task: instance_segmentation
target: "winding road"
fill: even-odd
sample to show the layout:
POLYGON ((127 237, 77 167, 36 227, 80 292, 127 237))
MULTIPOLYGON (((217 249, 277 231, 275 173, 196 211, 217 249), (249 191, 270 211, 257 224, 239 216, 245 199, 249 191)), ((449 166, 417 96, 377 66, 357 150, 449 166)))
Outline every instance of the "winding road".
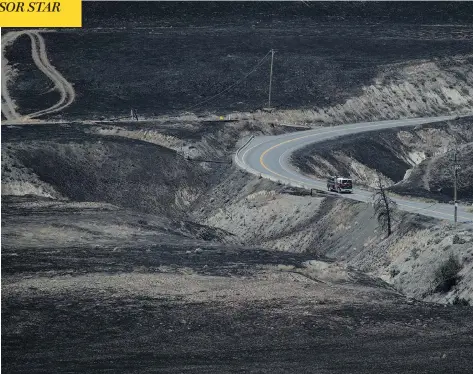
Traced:
MULTIPOLYGON (((320 142, 338 137, 365 132, 385 129, 418 125, 454 119, 454 116, 441 116, 443 117, 419 118, 360 123, 343 125, 332 127, 326 127, 276 136, 262 136, 250 138, 235 154, 235 161, 238 166, 251 173, 280 183, 297 187, 326 191, 326 181, 309 177, 299 172, 297 168, 290 163, 290 156, 294 151, 310 144, 320 142)), ((454 205, 438 203, 430 203, 399 197, 393 197, 401 210, 444 220, 453 221, 454 205)), ((340 195, 336 193, 330 193, 338 196, 363 202, 372 202, 372 192, 356 187, 356 182, 353 193, 340 195)), ((458 206, 458 222, 473 223, 473 212, 468 212, 464 206, 458 206)))
POLYGON ((47 55, 45 41, 39 31, 32 30, 26 31, 16 31, 7 33, 2 36, 2 85, 1 89, 2 101, 2 112, 6 120, 19 121, 23 121, 54 113, 61 111, 70 105, 75 99, 75 91, 73 87, 56 69, 50 62, 47 55), (14 72, 10 67, 6 55, 6 48, 12 45, 21 35, 27 35, 31 41, 31 52, 33 60, 38 69, 48 77, 54 85, 54 89, 59 93, 59 98, 58 102, 47 108, 33 113, 25 114, 20 114, 16 105, 10 94, 8 87, 9 83, 13 81, 14 77, 14 72))

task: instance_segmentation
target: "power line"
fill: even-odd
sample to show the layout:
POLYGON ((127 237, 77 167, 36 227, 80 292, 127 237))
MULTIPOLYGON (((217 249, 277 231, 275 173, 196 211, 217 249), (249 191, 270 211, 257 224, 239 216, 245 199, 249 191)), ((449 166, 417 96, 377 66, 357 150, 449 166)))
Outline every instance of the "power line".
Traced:
POLYGON ((257 64, 253 69, 242 78, 238 81, 224 90, 214 95, 209 98, 202 101, 186 109, 186 111, 193 109, 197 107, 218 97, 224 93, 228 91, 242 82, 258 68, 265 60, 268 56, 268 55, 272 53, 272 50, 270 50, 257 64))

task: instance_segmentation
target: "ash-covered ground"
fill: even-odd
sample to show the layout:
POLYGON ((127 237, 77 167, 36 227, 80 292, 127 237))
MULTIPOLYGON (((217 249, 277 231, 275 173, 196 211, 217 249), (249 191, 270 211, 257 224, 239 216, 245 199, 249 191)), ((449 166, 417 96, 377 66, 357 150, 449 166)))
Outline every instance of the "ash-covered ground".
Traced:
MULTIPOLYGON (((75 87, 74 101, 62 111, 42 117, 63 124, 18 125, 13 122, 2 128, 2 369, 7 373, 66 372, 279 373, 306 372, 329 373, 470 373, 473 366, 473 277, 473 231, 410 215, 399 216, 390 239, 383 236, 369 206, 326 195, 289 188, 243 173, 230 161, 242 138, 301 130, 291 125, 333 124, 361 120, 463 112, 473 104, 473 76, 471 72, 471 6, 467 4, 374 4, 176 3, 88 3, 84 3, 84 28, 42 32, 51 64, 75 87), (269 59, 246 80, 215 100, 196 106, 242 78, 272 48, 277 48, 273 84, 274 113, 250 112, 266 106, 269 59), (438 291, 436 274, 451 255, 458 259, 454 285, 438 291), (232 112, 233 121, 207 121, 194 115, 219 115, 232 112), (128 121, 131 107, 137 109, 141 121, 128 121)), ((471 141, 469 122, 460 122, 460 126, 443 125, 377 135, 342 145, 366 184, 370 183, 373 168, 380 168, 388 181, 407 192, 419 183, 438 198, 449 193, 434 190, 443 177, 436 174, 446 155, 433 152, 439 144, 449 146, 456 140, 466 148, 471 141), (363 151, 368 147, 392 162, 374 165, 363 151)), ((59 95, 31 61, 31 44, 24 34, 5 50, 9 93, 21 115, 55 105, 59 95)), ((319 151, 336 161, 329 166, 349 170, 345 159, 332 156, 330 143, 319 151)), ((316 173, 313 149, 299 158, 308 173, 316 173)))
MULTIPOLYGON (((248 124, 229 123, 217 129, 204 124, 186 125, 180 129, 157 124, 145 133, 140 125, 94 126, 72 125, 2 127, 4 184, 15 195, 2 196, 2 368, 7 372, 199 372, 284 372, 305 371, 355 373, 370 371, 426 373, 431 372, 469 372, 471 360, 473 310, 461 305, 445 306, 409 300, 394 287, 339 260, 344 256, 368 260, 374 254, 353 252, 354 241, 346 240, 356 236, 359 244, 377 232, 362 206, 343 207, 338 199, 285 188, 250 176, 228 164, 210 165, 185 159, 185 155, 155 143, 170 144, 179 139, 192 151, 206 155, 214 138, 229 139, 248 124), (349 217, 367 220, 364 227, 347 225, 349 217), (173 187, 189 183, 194 193, 186 195, 173 187), (76 194, 78 182, 89 195, 76 194), (136 173, 138 165, 146 165, 146 172, 136 173), (273 213, 259 217, 257 209, 273 213), (275 220, 273 214, 285 215, 284 220, 275 220), (99 170, 109 170, 107 179, 99 170)), ((401 285, 406 271, 399 267, 401 285)), ((260 132, 276 131, 262 126, 260 132)))
MULTIPOLYGON (((453 9, 445 4, 433 5, 431 9, 412 5, 408 13, 392 5, 365 5, 257 3, 207 4, 200 7, 189 3, 136 4, 108 2, 104 4, 84 4, 84 26, 79 29, 59 29, 43 34, 51 62, 73 85, 78 94, 73 104, 61 113, 53 114, 51 118, 91 119, 128 116, 132 107, 145 117, 192 112, 200 114, 255 111, 267 105, 270 62, 268 58, 247 79, 243 79, 272 48, 276 49, 272 87, 272 106, 281 109, 314 110, 318 112, 317 120, 343 121, 345 117, 373 116, 381 111, 383 116, 397 116, 404 113, 438 112, 465 106, 457 96, 465 96, 471 105, 471 39, 472 33, 470 4, 460 4, 453 9), (391 105, 402 106, 394 97, 404 94, 413 106, 392 110, 391 105), (335 108, 358 96, 361 100, 345 107, 335 108), (206 101, 231 86, 230 90, 216 100, 206 101), (373 96, 381 96, 379 106, 372 107, 373 96), (431 97, 425 93, 434 90, 440 97, 431 97), (405 80, 414 87, 404 87, 405 80), (332 106, 337 113, 330 113, 332 106)), ((31 58, 30 39, 22 35, 12 48, 6 48, 6 58, 14 64, 15 84, 10 88, 17 104, 26 112, 42 109, 48 103, 57 101, 57 93, 52 91, 47 78, 37 71, 31 58)))
POLYGON ((277 252, 222 243, 226 233, 216 233, 216 239, 204 241, 196 238, 195 227, 176 227, 159 217, 139 214, 104 204, 64 202, 20 198, 4 201, 2 237, 2 369, 11 373, 54 372, 209 372, 283 372, 306 371, 349 373, 362 373, 369 371, 427 373, 431 371, 468 373, 471 363, 473 312, 470 308, 409 302, 395 290, 354 270, 328 272, 322 278, 314 255, 277 252))

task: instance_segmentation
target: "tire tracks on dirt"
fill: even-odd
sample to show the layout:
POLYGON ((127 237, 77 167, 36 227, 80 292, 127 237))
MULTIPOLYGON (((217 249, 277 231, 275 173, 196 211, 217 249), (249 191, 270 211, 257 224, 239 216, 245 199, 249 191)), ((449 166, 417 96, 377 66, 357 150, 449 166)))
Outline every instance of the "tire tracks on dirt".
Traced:
POLYGON ((26 31, 9 33, 2 37, 2 69, 7 67, 8 62, 5 57, 5 47, 12 44, 20 35, 27 35, 31 41, 31 51, 33 60, 38 69, 46 75, 54 83, 54 90, 58 91, 60 95, 59 101, 48 108, 28 114, 22 115, 16 111, 16 106, 10 96, 8 89, 8 76, 2 80, 2 112, 8 120, 25 120, 34 118, 61 111, 70 105, 75 99, 75 91, 71 83, 66 80, 56 69, 50 62, 47 55, 45 41, 39 31, 31 30, 26 31))
POLYGON ((27 32, 26 34, 30 37, 32 44, 32 53, 33 59, 38 68, 53 82, 60 95, 60 100, 52 106, 48 108, 28 115, 29 118, 34 118, 43 115, 57 112, 63 110, 75 100, 75 92, 73 87, 51 64, 47 56, 44 38, 37 32, 27 32))
POLYGON ((7 120, 16 120, 21 119, 21 115, 16 111, 16 105, 12 99, 9 93, 8 88, 8 83, 13 77, 14 73, 12 69, 8 64, 8 60, 6 59, 5 54, 6 48, 14 42, 23 32, 9 32, 1 37, 2 51, 2 66, 1 64, 2 72, 1 95, 1 111, 4 115, 7 120))

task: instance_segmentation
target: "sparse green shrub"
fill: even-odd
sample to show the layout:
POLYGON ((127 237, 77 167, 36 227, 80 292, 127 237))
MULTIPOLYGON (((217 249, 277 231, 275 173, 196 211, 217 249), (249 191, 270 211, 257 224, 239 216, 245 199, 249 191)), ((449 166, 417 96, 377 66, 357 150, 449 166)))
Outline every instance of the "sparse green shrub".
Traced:
POLYGON ((435 286, 434 288, 434 292, 441 292, 445 293, 450 291, 458 282, 460 278, 458 274, 461 269, 461 265, 458 260, 454 255, 450 255, 448 259, 436 270, 435 275, 434 282, 435 286))

